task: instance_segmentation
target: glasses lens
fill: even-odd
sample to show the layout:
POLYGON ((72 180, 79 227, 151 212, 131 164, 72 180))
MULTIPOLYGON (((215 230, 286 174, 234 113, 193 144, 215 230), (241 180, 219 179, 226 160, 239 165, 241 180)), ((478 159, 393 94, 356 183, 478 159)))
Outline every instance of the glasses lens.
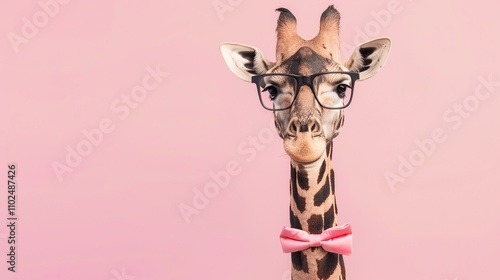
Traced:
POLYGON ((315 93, 317 97, 318 101, 323 107, 331 109, 338 109, 345 108, 350 102, 352 98, 352 92, 353 84, 349 75, 341 73, 326 73, 314 77, 313 81, 313 85, 315 93))
POLYGON ((274 75, 268 75, 262 76, 258 82, 259 97, 264 108, 271 110, 281 110, 289 108, 292 104, 295 97, 297 85, 296 80, 292 77, 284 75, 276 74, 274 75))

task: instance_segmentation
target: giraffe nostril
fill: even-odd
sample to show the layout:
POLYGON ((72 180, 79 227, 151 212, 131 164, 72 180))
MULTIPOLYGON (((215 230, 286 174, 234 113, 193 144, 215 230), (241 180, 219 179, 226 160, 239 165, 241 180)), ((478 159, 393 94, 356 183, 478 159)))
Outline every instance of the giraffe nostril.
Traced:
POLYGON ((291 136, 296 136, 299 129, 300 124, 298 120, 298 119, 295 118, 290 121, 288 126, 287 129, 287 133, 291 136))
POLYGON ((310 126, 310 130, 313 136, 319 136, 322 132, 321 124, 317 118, 313 118, 309 121, 311 122, 310 126))
POLYGON ((310 132, 313 136, 317 136, 321 135, 322 131, 321 124, 317 118, 313 117, 308 120, 307 124, 303 123, 302 123, 297 119, 299 118, 294 118, 290 121, 288 126, 287 128, 287 132, 289 136, 295 136, 300 132, 310 132))

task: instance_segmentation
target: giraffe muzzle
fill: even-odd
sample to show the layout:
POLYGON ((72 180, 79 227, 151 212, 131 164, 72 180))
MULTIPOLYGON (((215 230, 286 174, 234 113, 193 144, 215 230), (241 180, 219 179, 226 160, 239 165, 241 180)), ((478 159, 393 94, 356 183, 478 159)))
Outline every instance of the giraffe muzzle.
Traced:
POLYGON ((314 117, 310 117, 302 121, 297 117, 292 118, 287 127, 287 137, 285 137, 283 143, 285 151, 294 161, 302 163, 309 163, 314 162, 322 156, 326 148, 326 143, 321 124, 318 118, 314 117))

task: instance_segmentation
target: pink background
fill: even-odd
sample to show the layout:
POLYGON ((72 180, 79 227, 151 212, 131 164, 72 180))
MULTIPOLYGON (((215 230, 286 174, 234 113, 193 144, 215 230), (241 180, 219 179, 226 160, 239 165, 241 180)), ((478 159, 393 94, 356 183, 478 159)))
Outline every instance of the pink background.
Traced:
MULTIPOLYGON (((3 1, 0 10, 0 165, 0 279, 137 280, 192 279, 289 279, 290 256, 281 252, 278 236, 281 227, 288 224, 288 159, 275 132, 269 128, 271 114, 260 107, 254 87, 239 80, 226 68, 217 46, 225 40, 257 46, 274 62, 276 7, 288 7, 298 18, 300 35, 311 39, 318 30, 319 15, 332 1, 242 1, 236 0, 196 1, 125 0, 119 1, 68 1, 16 52, 8 37, 10 32, 21 34, 25 17, 32 21, 32 16, 43 11, 38 1, 3 1), (6 183, 7 163, 18 163, 18 186, 17 273, 7 272, 6 183), (94 131, 104 119, 114 127, 60 180, 53 169, 54 162, 64 164, 68 151, 87 141, 82 131, 94 131), (113 111, 112 105, 141 85, 150 67, 170 73, 124 116, 113 111), (192 205, 195 192, 215 183, 210 174, 224 171, 228 163, 238 165, 227 186, 209 194, 208 204, 185 220, 178 206, 192 205), (222 3, 230 7, 220 15, 214 7, 222 3)), ((372 79, 358 83, 352 106, 347 109, 345 127, 335 142, 334 159, 337 192, 341 223, 351 223, 354 231, 354 255, 346 258, 348 279, 431 280, 497 279, 500 254, 500 181, 498 174, 500 163, 500 80, 498 3, 491 1, 378 0, 333 2, 342 14, 341 42, 347 51, 361 38, 392 37, 393 47, 385 67, 372 79), (444 137, 422 159, 417 142, 429 139, 436 128, 444 137), (495 80, 488 97, 481 101, 474 97, 476 87, 487 93, 479 78, 495 80), (398 172, 398 166, 413 155, 414 171, 398 172), (385 178, 388 171, 405 179, 391 188, 385 178), (469 103, 463 117, 453 110, 465 101, 469 103)))

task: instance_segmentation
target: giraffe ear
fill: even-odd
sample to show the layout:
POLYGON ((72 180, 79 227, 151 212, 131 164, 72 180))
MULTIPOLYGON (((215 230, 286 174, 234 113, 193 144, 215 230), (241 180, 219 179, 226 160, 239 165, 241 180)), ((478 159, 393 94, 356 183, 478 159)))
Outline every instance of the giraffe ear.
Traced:
POLYGON ((375 75, 380 69, 384 64, 386 60, 390 50, 391 44, 391 40, 388 38, 381 38, 366 42, 356 47, 350 59, 343 64, 351 71, 360 73, 360 80, 364 80, 369 78, 375 75))
POLYGON ((260 50, 254 47, 233 43, 223 43, 220 47, 222 55, 228 67, 236 76, 245 81, 250 82, 252 76, 265 73, 274 66, 274 63, 267 61, 260 50))

